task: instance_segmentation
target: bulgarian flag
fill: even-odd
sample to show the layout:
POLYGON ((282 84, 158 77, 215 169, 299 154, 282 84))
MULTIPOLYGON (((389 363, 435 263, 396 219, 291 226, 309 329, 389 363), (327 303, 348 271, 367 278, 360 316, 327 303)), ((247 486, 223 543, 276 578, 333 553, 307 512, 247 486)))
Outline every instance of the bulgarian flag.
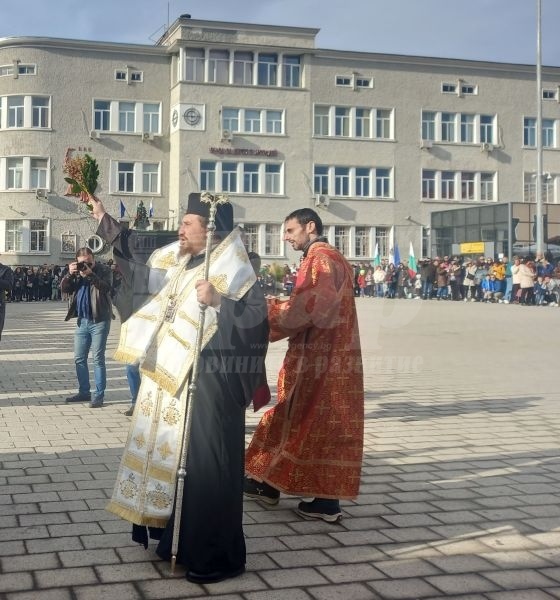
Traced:
POLYGON ((372 264, 374 266, 379 266, 381 263, 381 259, 379 255, 379 247, 377 242, 375 246, 374 258, 372 264))
POLYGON ((409 256, 408 263, 408 269, 409 275, 412 279, 413 278, 415 277, 418 271, 417 270, 417 265, 414 253, 412 242, 410 242, 409 256))

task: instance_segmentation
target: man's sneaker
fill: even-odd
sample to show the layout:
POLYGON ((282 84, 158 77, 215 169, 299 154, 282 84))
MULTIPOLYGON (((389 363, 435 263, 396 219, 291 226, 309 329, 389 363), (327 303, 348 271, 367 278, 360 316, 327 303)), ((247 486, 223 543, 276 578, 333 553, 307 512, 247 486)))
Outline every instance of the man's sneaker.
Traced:
POLYGON ((258 500, 270 505, 276 505, 279 501, 280 492, 276 489, 268 484, 263 482, 259 482, 249 477, 245 477, 244 482, 244 494, 246 497, 258 500))
POLYGON ((79 393, 73 396, 67 397, 65 401, 68 403, 77 402, 90 402, 91 400, 91 395, 89 394, 81 394, 79 393))
POLYGON ((305 518, 314 519, 321 519, 328 522, 336 522, 342 518, 339 502, 338 500, 317 498, 310 502, 300 502, 296 510, 297 514, 305 518))
POLYGON ((126 416, 132 416, 134 412, 134 405, 131 405, 123 414, 126 416))
POLYGON ((100 408, 102 407, 104 403, 104 399, 102 398, 97 398, 93 400, 89 403, 90 408, 100 408))

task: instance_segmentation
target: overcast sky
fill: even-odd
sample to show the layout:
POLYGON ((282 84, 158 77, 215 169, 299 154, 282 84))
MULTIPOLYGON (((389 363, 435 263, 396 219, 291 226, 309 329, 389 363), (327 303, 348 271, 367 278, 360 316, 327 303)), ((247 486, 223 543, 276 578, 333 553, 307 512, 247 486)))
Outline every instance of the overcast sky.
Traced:
MULTIPOLYGON (((319 48, 457 58, 531 64, 536 62, 536 14, 537 0, 169 0, 10 0, 0 0, 0 37, 33 35, 152 44, 163 31, 169 16, 171 22, 181 14, 188 13, 194 19, 256 23, 320 28, 316 43, 319 48)), ((542 15, 543 65, 560 66, 560 0, 542 0, 542 15)))

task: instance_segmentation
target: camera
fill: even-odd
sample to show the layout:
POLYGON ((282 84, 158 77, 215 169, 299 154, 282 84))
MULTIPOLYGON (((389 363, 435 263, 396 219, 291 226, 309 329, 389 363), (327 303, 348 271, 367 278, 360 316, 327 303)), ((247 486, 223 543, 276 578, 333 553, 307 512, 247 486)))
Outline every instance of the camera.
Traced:
POLYGON ((79 272, 85 271, 88 266, 89 266, 88 263, 84 262, 78 262, 77 264, 77 268, 79 272))

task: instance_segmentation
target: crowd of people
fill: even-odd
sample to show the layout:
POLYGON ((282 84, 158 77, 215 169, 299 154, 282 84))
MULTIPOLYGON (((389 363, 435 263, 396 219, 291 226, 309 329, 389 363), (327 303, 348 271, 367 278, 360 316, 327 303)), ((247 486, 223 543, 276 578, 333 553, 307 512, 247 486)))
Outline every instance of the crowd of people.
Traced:
MULTIPOLYGON (((61 290, 61 281, 69 271, 69 265, 49 265, 45 264, 41 266, 17 266, 12 268, 12 281, 10 289, 5 290, 5 301, 10 302, 55 301, 68 300, 68 295, 61 290)), ((112 269, 113 277, 112 285, 113 293, 120 283, 120 276, 111 259, 106 264, 112 269)))
POLYGON ((466 258, 461 256, 426 258, 419 261, 416 270, 411 270, 406 261, 395 265, 385 260, 376 266, 366 263, 354 264, 355 295, 361 297, 394 298, 427 300, 431 299, 545 306, 558 306, 560 302, 560 263, 555 265, 543 255, 532 257, 513 256, 511 262, 506 255, 498 260, 486 257, 466 258))

